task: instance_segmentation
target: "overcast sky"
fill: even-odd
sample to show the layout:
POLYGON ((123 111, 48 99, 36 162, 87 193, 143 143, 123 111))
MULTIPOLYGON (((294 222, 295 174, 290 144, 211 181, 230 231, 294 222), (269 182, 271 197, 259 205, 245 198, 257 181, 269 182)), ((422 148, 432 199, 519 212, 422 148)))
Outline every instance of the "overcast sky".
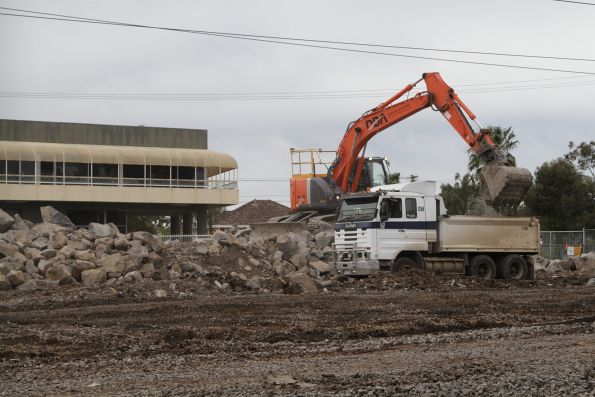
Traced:
MULTIPOLYGON (((383 52, 586 72, 592 75, 518 69, 325 50, 175 32, 0 16, 0 92, 38 93, 177 94, 207 95, 208 101, 137 100, 0 97, 0 118, 208 129, 210 149, 231 154, 238 161, 240 179, 272 179, 268 182, 241 181, 240 202, 267 197, 288 205, 288 179, 290 174, 289 149, 312 147, 336 150, 348 123, 427 71, 438 71, 485 125, 512 126, 521 144, 515 154, 519 164, 534 171, 536 167, 567 152, 567 142, 595 139, 595 62, 477 55, 381 48, 383 52), (236 100, 238 94, 310 92, 314 91, 350 91, 334 99, 315 94, 303 99, 236 100), (387 90, 378 97, 365 97, 360 90, 387 90), (213 94, 237 94, 234 100, 213 100, 213 94)), ((547 0, 361 1, 249 1, 45 0, 0 0, 0 6, 99 19, 199 30, 489 52, 595 59, 595 7, 547 0)), ((392 170, 441 182, 454 180, 454 173, 466 171, 466 144, 440 115, 428 109, 381 133, 370 142, 367 154, 390 157, 392 170)))

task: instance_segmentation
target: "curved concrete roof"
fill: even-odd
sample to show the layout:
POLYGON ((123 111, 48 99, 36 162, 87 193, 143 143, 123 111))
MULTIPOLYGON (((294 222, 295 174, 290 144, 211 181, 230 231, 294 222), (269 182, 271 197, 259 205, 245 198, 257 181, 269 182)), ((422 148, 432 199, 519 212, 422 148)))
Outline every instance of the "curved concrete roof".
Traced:
POLYGON ((203 167, 207 167, 209 176, 238 168, 236 160, 230 155, 203 149, 194 149, 118 146, 96 145, 63 144, 30 142, 2 141, 0 145, 0 158, 8 160, 28 160, 95 163, 154 165, 169 165, 203 167))

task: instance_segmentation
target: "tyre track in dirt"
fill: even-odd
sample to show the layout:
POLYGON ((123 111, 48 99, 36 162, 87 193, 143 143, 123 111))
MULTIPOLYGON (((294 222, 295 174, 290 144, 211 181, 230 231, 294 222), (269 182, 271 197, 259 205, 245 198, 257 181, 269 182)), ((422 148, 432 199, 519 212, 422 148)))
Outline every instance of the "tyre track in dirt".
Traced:
POLYGON ((0 379, 3 385, 0 395, 78 395, 163 395, 242 395, 265 394, 336 395, 440 394, 440 390, 455 390, 464 395, 478 393, 476 386, 485 384, 485 391, 510 393, 519 388, 542 388, 551 383, 551 395, 564 391, 586 394, 591 384, 585 377, 595 353, 595 289, 587 287, 543 288, 526 288, 458 290, 446 292, 418 291, 366 294, 268 295, 204 296, 182 300, 133 301, 129 299, 90 297, 77 303, 46 302, 34 293, 16 304, 12 301, 0 302, 0 379), (267 378, 281 374, 291 377, 289 384, 279 385, 267 378), (540 370, 542 379, 534 375, 540 370))

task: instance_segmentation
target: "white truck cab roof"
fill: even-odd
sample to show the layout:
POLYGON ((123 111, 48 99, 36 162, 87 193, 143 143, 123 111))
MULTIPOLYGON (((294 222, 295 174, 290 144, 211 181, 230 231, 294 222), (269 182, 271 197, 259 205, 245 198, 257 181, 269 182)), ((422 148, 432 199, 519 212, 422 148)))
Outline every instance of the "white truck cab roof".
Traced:
POLYGON ((382 185, 371 188, 371 192, 405 192, 418 193, 423 196, 436 196, 436 181, 419 181, 417 182, 409 182, 396 184, 382 185))
POLYGON ((439 215, 447 215, 447 210, 444 204, 444 199, 437 193, 436 182, 434 181, 421 181, 417 182, 410 182, 395 184, 377 186, 371 189, 371 192, 385 194, 389 196, 402 196, 397 193, 402 193, 410 196, 433 197, 439 202, 439 215))

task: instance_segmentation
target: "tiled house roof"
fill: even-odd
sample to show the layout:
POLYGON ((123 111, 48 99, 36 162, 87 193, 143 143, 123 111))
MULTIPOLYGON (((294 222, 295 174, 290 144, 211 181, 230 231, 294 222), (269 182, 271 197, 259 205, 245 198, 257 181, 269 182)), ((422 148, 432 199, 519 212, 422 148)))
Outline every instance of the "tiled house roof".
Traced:
POLYGON ((216 223, 222 225, 247 225, 255 223, 267 222, 270 218, 289 214, 291 210, 287 207, 271 200, 254 200, 246 204, 231 211, 225 213, 215 221, 216 223))

